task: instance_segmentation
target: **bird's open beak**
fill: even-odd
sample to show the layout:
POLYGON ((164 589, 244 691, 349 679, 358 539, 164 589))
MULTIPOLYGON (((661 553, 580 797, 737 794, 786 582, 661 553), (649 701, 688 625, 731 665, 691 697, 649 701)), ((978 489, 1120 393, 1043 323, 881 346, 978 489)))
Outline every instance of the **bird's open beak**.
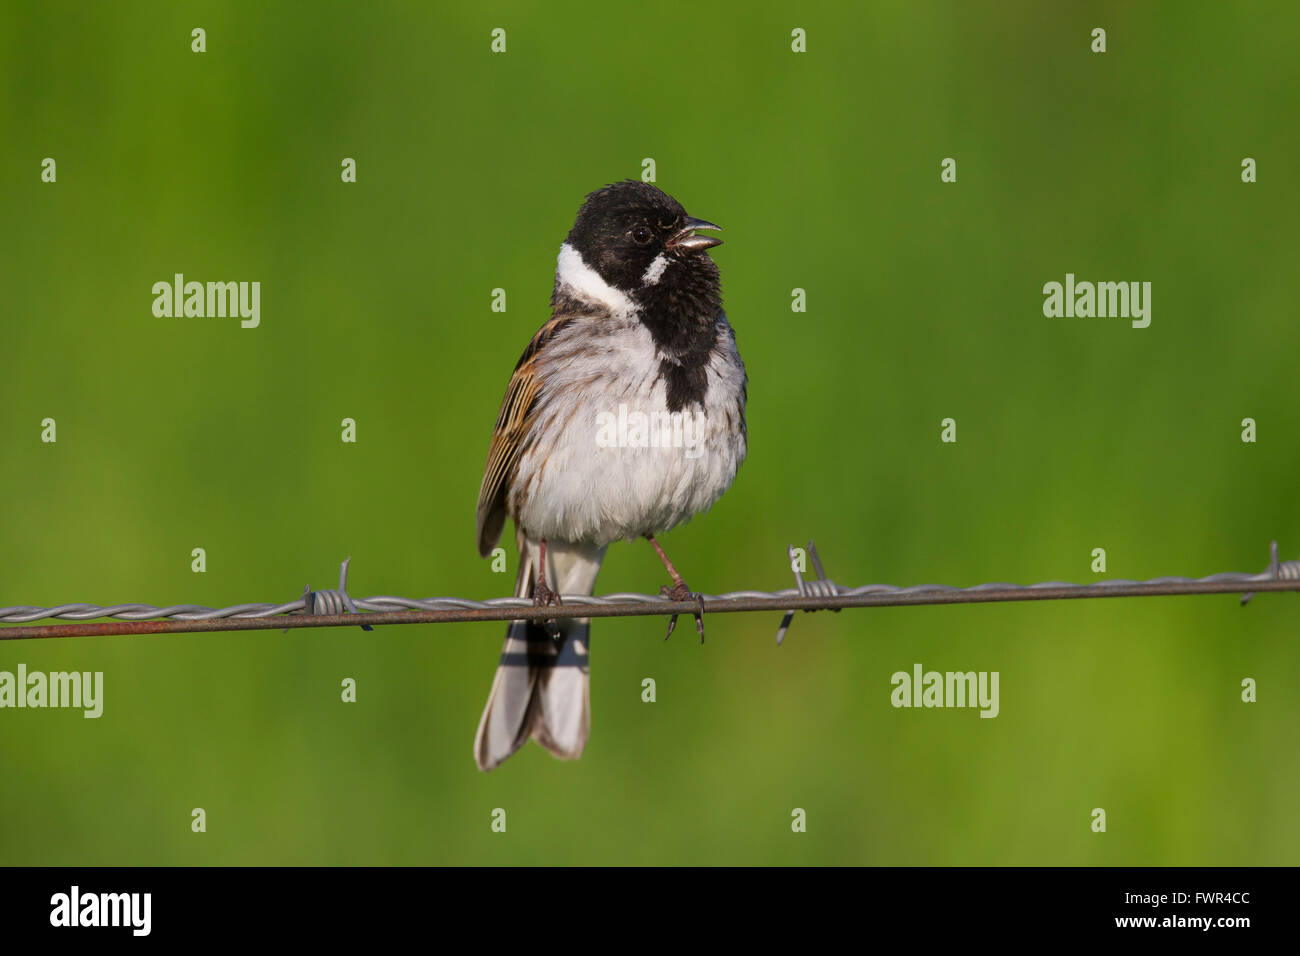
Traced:
POLYGON ((721 227, 710 222, 688 216, 684 218, 683 227, 671 236, 666 244, 668 251, 678 255, 700 252, 721 244, 722 240, 716 237, 696 235, 694 231, 702 229, 720 231, 721 227))

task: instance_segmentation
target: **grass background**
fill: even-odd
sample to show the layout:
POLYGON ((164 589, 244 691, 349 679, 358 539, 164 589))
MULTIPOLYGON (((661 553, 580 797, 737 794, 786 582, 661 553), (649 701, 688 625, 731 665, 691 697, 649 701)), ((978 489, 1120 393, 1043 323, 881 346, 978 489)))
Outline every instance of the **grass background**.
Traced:
MULTIPOLYGON (((750 459, 714 511, 664 539, 694 588, 788 587, 785 545, 812 537, 840 583, 1090 580, 1090 550, 1107 548, 1110 577, 1259 570, 1274 536, 1292 558, 1299 542, 1295 284, 1300 12, 1292 3, 757 3, 572 4, 4 3, 0 11, 0 277, 5 295, 0 340, 0 604, 277 602, 334 582, 338 561, 351 554, 353 594, 500 596, 514 584, 475 556, 474 504, 490 429, 513 362, 546 316, 555 253, 585 192, 656 162, 659 185, 727 230, 716 258, 750 380, 750 459), (150 286, 178 271, 195 280, 260 280, 262 327, 243 331, 234 319, 155 319, 150 286), (1042 284, 1078 278, 1152 281, 1152 326, 1042 316, 1042 284), (958 444, 939 443, 942 418, 957 419, 958 444), (1244 156, 1259 161, 1259 183, 1239 181, 1244 156), (492 28, 507 29, 508 53, 489 53, 492 28), (358 183, 340 183, 341 158, 357 159, 358 183), (359 422, 355 446, 338 440, 343 417, 359 422), (958 183, 940 183, 942 158, 957 159, 958 183), (40 443, 42 418, 57 419, 58 443, 40 443), (1089 52, 1094 26, 1108 29, 1106 54, 1089 52), (791 313, 792 288, 807 289, 808 313, 791 313), (807 54, 789 50, 794 26, 807 29, 807 54), (207 573, 190 572, 192 548, 207 549, 207 573), (508 290, 508 312, 489 311, 494 287, 508 290), (45 156, 57 159, 57 184, 39 181, 45 156), (1239 440, 1245 416, 1258 421, 1258 443, 1239 440), (207 29, 207 53, 190 52, 194 26, 207 29)), ((531 745, 490 776, 475 771, 470 746, 504 631, 498 624, 0 643, 0 668, 103 670, 106 708, 98 721, 71 711, 0 710, 0 864, 577 863, 1296 864, 1300 859, 1296 601, 1264 595, 1244 611, 1226 596, 802 614, 779 649, 775 615, 713 616, 706 646, 652 618, 595 622, 592 672, 593 734, 584 759, 563 765, 531 745), (1001 672, 1001 715, 892 709, 889 677, 913 666, 1001 672), (1258 680, 1259 703, 1239 701, 1242 678, 1258 680), (1107 809, 1108 833, 1090 832, 1091 808, 1107 809), (339 702, 342 678, 358 681, 358 702, 339 702), (190 832, 191 808, 206 808, 207 833, 190 832), (658 702, 641 703, 642 678, 656 678, 658 702), (807 810, 807 833, 791 833, 792 808, 807 810), (508 812, 507 834, 490 832, 495 807, 508 812)), ((648 546, 613 546, 598 589, 656 591, 663 575, 648 546)))

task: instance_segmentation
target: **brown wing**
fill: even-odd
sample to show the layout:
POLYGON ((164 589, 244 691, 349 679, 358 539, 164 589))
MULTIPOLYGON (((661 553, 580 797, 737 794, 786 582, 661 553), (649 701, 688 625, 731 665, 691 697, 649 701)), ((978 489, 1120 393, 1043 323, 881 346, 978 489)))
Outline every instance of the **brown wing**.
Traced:
POLYGON ((536 375, 536 356, 545 345, 573 316, 561 315, 550 320, 536 333, 517 364, 504 397, 493 432, 477 504, 477 539, 480 556, 487 557, 500 539, 506 516, 506 499, 520 455, 527 439, 533 410, 540 385, 536 375))

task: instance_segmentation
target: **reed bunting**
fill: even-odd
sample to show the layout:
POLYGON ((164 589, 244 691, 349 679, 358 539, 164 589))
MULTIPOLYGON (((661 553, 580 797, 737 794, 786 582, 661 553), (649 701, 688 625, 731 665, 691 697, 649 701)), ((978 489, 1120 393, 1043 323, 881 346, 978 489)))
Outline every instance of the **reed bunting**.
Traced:
MULTIPOLYGON (((516 365, 493 431, 477 505, 477 546, 484 557, 497 546, 507 515, 514 520, 520 559, 516 593, 540 606, 559 605, 561 594, 591 595, 608 545, 615 540, 649 539, 673 583, 662 592, 680 601, 695 597, 654 537, 712 506, 731 484, 746 453, 746 373, 722 307, 718 267, 706 252, 722 240, 697 233, 720 227, 688 215, 676 200, 651 184, 625 180, 588 195, 559 253, 549 321, 536 333, 516 365)), ((576 758, 583 752, 589 733, 589 619, 511 623, 474 744, 479 769, 492 770, 532 737, 558 758, 576 758)))

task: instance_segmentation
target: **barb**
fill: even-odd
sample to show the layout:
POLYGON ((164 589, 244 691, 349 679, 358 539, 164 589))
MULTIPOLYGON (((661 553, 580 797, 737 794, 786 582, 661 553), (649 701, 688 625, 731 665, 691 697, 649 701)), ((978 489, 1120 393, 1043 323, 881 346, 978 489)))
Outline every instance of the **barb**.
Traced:
MULTIPOLYGON (((818 579, 809 583, 804 580, 794 546, 789 544, 787 551, 791 568, 795 576, 798 592, 802 596, 833 596, 838 594, 840 590, 826 575, 813 541, 809 539, 807 553, 812 559, 818 579)), ((778 630, 776 638, 777 646, 781 645, 796 611, 792 609, 786 611, 778 630)), ((838 612, 842 608, 832 607, 832 611, 838 612)))
MULTIPOLYGON (((1270 564, 1262 574, 1269 580, 1295 580, 1300 579, 1300 560, 1294 560, 1280 563, 1278 543, 1275 539, 1270 546, 1270 564)), ((1241 599, 1240 605, 1245 606, 1254 596, 1253 592, 1244 594, 1241 599)))
MULTIPOLYGON (((354 611, 364 612, 364 625, 644 616, 690 614, 700 610, 696 600, 678 601, 659 595, 616 593, 601 596, 565 595, 562 606, 534 607, 529 599, 508 597, 480 601, 451 597, 416 599, 383 595, 355 601, 348 612, 306 613, 308 596, 286 604, 243 604, 217 609, 191 605, 152 606, 137 604, 110 605, 67 604, 46 608, 19 606, 0 608, 0 624, 22 624, 51 618, 83 623, 0 627, 0 640, 35 639, 81 636, 135 635, 358 625, 354 611), (98 618, 113 618, 117 621, 90 623, 98 618)), ((929 584, 901 587, 881 583, 848 589, 829 582, 814 555, 818 581, 803 581, 796 572, 797 587, 774 592, 748 590, 702 596, 705 613, 837 610, 845 608, 959 604, 1180 595, 1300 591, 1300 561, 1271 566, 1259 574, 1221 573, 1202 578, 1163 577, 1142 581, 1111 579, 1084 585, 1056 581, 1025 585, 990 583, 969 587, 929 584)))
MULTIPOLYGON (((308 584, 304 588, 302 601, 303 607, 302 611, 289 612, 317 615, 335 615, 345 613, 359 613, 353 600, 348 593, 346 587, 347 577, 350 560, 350 556, 342 562, 340 569, 339 585, 337 589, 313 592, 308 584)), ((362 623, 361 628, 368 632, 373 630, 372 625, 362 623)))

